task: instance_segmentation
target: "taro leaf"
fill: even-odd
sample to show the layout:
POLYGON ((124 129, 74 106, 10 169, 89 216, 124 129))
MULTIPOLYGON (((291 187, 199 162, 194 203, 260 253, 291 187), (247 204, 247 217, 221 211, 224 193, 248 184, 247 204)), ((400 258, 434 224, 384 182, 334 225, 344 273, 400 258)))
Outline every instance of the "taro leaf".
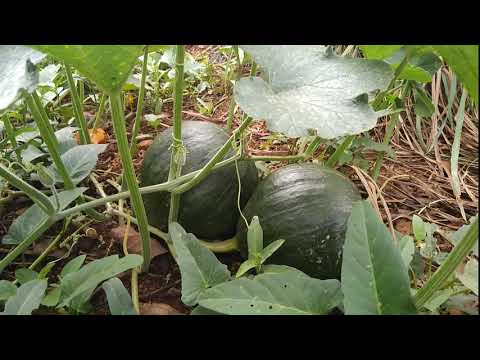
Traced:
POLYGON ((263 231, 257 216, 254 216, 248 228, 247 237, 249 259, 253 259, 259 255, 263 248, 263 231))
POLYGON ((15 271, 15 275, 16 281, 17 279, 20 284, 24 284, 35 279, 39 278, 38 275, 39 275, 37 272, 27 268, 20 268, 15 271))
POLYGON ((410 265, 411 261, 412 261, 415 250, 415 246, 414 241, 412 237, 408 235, 405 235, 399 239, 399 243, 398 243, 401 253, 402 258, 407 269, 410 265))
POLYGON ((121 258, 116 255, 109 256, 92 262, 84 266, 79 270, 75 272, 67 274, 62 280, 60 285, 61 291, 61 299, 58 307, 70 306, 77 310, 81 309, 91 296, 99 284, 123 272, 141 265, 143 261, 143 257, 135 254, 130 254, 121 258))
POLYGON ((61 288, 57 287, 55 288, 54 288, 50 291, 47 294, 43 299, 41 303, 42 305, 50 307, 53 307, 57 305, 61 295, 61 288))
MULTIPOLYGON (((107 144, 89 144, 87 145, 79 145, 72 148, 64 153, 61 158, 74 184, 77 184, 87 177, 95 167, 98 159, 98 155, 107 149, 107 144)), ((63 179, 53 163, 49 168, 53 172, 56 182, 63 183, 63 179)))
POLYGON ((267 120, 270 130, 281 132, 291 137, 307 136, 309 129, 316 129, 320 137, 328 139, 361 133, 374 127, 380 114, 374 112, 368 104, 366 93, 387 87, 393 76, 390 66, 382 61, 339 57, 325 46, 287 45, 276 46, 249 45, 242 46, 245 51, 250 52, 254 59, 264 70, 268 78, 268 82, 258 77, 244 78, 235 83, 235 98, 240 107, 251 117, 267 120))
POLYGON ((301 274, 308 277, 308 275, 297 269, 296 268, 285 265, 281 265, 269 264, 270 265, 266 265, 262 266, 262 273, 267 274, 277 274, 287 272, 293 272, 299 274, 301 274))
POLYGON ((55 135, 58 141, 59 145, 59 151, 61 155, 63 154, 72 148, 78 146, 78 144, 75 138, 74 137, 74 133, 79 130, 77 129, 79 128, 73 127, 68 126, 66 127, 61 129, 55 132, 55 135))
POLYGON ((252 279, 242 278, 217 285, 205 291, 199 298, 199 305, 210 310, 229 315, 321 315, 326 314, 341 303, 342 295, 339 281, 334 279, 322 280, 312 278, 293 272, 288 271, 277 274, 261 274, 252 279))
POLYGON ((12 282, 4 280, 0 280, 0 301, 4 301, 15 295, 17 291, 17 288, 12 282))
MULTIPOLYGON (((34 204, 15 220, 10 227, 7 234, 3 237, 2 242, 4 244, 16 245, 26 238, 42 224, 48 219, 48 215, 36 204, 34 204)), ((65 209, 68 205, 79 197, 87 188, 77 188, 70 190, 64 191, 58 194, 60 206, 60 210, 65 209)), ((55 196, 51 195, 49 198, 51 202, 55 204, 55 196)))
POLYGON ((479 60, 478 45, 432 45, 432 48, 445 60, 465 86, 475 102, 478 106, 478 64, 479 60))
POLYGON ((62 278, 71 273, 73 273, 79 270, 82 266, 86 258, 86 255, 81 255, 77 257, 68 262, 63 268, 60 274, 61 279, 62 278))
POLYGON ((109 94, 119 91, 129 76, 133 68, 137 61, 138 55, 142 53, 143 49, 143 45, 33 45, 32 47, 48 54, 75 67, 79 73, 96 83, 101 89, 109 94))
POLYGON ((182 290, 182 302, 189 306, 195 306, 199 296, 210 287, 229 280, 230 276, 227 266, 221 263, 210 250, 200 243, 194 235, 186 232, 178 223, 173 223, 169 225, 169 231, 177 256, 177 262, 181 272, 182 290))
POLYGON ((130 295, 121 281, 121 280, 115 277, 103 283, 102 287, 106 293, 108 304, 110 311, 111 315, 138 315, 134 307, 132 299, 130 295))
POLYGON ((27 47, 18 45, 2 45, 0 48, 0 111, 4 110, 17 100, 21 94, 21 90, 25 90, 30 93, 34 91, 38 83, 38 73, 34 65, 41 61, 45 55, 27 47))
POLYGON ((378 315, 415 314, 416 310, 410 292, 410 285, 408 271, 398 247, 394 244, 391 234, 367 201, 360 201, 354 204, 348 223, 344 248, 341 280, 344 297, 345 314, 358 315, 378 315))
POLYGON ((47 154, 39 149, 35 146, 31 145, 28 145, 21 153, 22 159, 26 162, 31 162, 36 159, 43 156, 46 156, 47 154))
POLYGON ((478 269, 479 265, 477 260, 475 258, 471 258, 464 267, 462 272, 457 270, 456 275, 458 279, 462 282, 462 284, 473 292, 478 296, 478 269))
POLYGON ((365 57, 369 59, 374 59, 383 60, 391 56, 400 49, 404 45, 359 45, 365 57))
POLYGON ((3 314, 6 315, 31 315, 32 311, 36 310, 39 307, 44 295, 47 288, 47 280, 36 279, 28 282, 19 287, 17 291, 15 296, 9 298, 5 305, 5 308, 3 314))

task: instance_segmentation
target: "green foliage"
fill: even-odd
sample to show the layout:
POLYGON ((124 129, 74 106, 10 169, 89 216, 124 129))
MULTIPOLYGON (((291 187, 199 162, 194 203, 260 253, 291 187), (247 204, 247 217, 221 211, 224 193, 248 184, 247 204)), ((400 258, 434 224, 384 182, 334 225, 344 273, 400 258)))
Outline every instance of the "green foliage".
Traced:
POLYGON ((135 309, 130 295, 126 289, 120 279, 116 278, 116 277, 104 282, 102 286, 106 294, 111 315, 138 315, 135 309))
POLYGON ((295 137, 307 135, 309 129, 316 129, 320 137, 329 139, 341 136, 357 134, 370 129, 375 125, 379 116, 369 107, 366 93, 376 90, 386 88, 393 76, 392 71, 386 63, 376 60, 344 58, 334 55, 330 49, 323 46, 277 46, 250 45, 241 47, 251 54, 255 60, 264 70, 267 80, 257 77, 243 78, 235 83, 235 100, 250 117, 267 120, 270 130, 282 132, 289 136, 295 137))
POLYGON ((15 295, 12 296, 6 301, 4 310, 3 315, 29 315, 40 306, 41 301, 47 288, 47 280, 42 280, 36 279, 25 283, 18 288, 15 295))
POLYGON ((109 94, 118 92, 129 76, 136 62, 139 55, 143 50, 143 45, 33 45, 32 47, 47 54, 52 56, 58 60, 63 61, 73 66, 82 74, 97 84, 101 89, 109 94))
POLYGON ((416 310, 410 292, 409 280, 406 266, 399 250, 395 245, 388 230, 367 201, 360 201, 355 204, 349 219, 343 255, 342 274, 342 289, 345 297, 344 301, 345 313, 353 315, 386 315, 415 314, 416 310))

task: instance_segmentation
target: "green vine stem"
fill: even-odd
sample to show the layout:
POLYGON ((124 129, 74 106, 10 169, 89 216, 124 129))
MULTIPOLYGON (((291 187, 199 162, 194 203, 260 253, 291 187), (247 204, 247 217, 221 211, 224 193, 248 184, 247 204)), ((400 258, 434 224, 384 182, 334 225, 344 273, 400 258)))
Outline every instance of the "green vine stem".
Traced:
POLYGON ((138 100, 137 98, 136 116, 131 136, 130 151, 133 157, 136 153, 137 149, 137 137, 140 131, 143 114, 143 110, 145 93, 145 86, 147 74, 147 62, 148 60, 149 48, 147 44, 144 49, 143 61, 142 68, 141 83, 139 91, 138 100))
POLYGON ((417 309, 420 309, 425 303, 429 301, 436 291, 440 289, 448 280, 450 276, 454 273, 463 260, 470 252, 478 240, 478 217, 471 225, 468 231, 462 239, 454 248, 450 253, 447 258, 435 272, 433 275, 421 289, 417 291, 414 297, 414 301, 417 309))
POLYGON ((105 108, 105 105, 107 97, 106 93, 102 93, 100 100, 100 103, 99 108, 95 116, 95 119, 92 127, 93 129, 97 129, 101 127, 103 124, 103 116, 105 108))
POLYGON ((3 117, 3 121, 5 128, 6 135, 11 144, 12 147, 17 157, 17 161, 21 163, 22 161, 21 153, 20 149, 17 148, 18 146, 15 136, 14 131, 14 129, 7 115, 3 117))
POLYGON ((88 132, 88 128, 82 109, 82 104, 76 89, 75 84, 70 66, 67 64, 65 64, 65 69, 70 90, 72 99, 73 107, 75 115, 78 125, 80 129, 80 138, 82 144, 90 144, 90 136, 88 132))
MULTIPOLYGON (((229 106, 227 122, 226 127, 226 131, 229 132, 231 131, 233 123, 233 118, 234 116, 236 103, 234 98, 232 95, 231 101, 229 106)), ((233 49, 236 57, 236 71, 235 80, 237 81, 240 79, 241 75, 241 69, 242 63, 240 58, 239 49, 238 45, 233 45, 233 49)))
POLYGON ((341 146, 337 147, 335 151, 329 158, 325 163, 325 166, 333 168, 344 153, 350 146, 355 138, 355 135, 348 135, 340 145, 341 146))
MULTIPOLYGON (((94 200, 59 212, 56 216, 56 221, 62 220, 63 218, 87 209, 93 208, 105 205, 107 203, 129 198, 131 195, 130 191, 124 191, 117 194, 111 195, 107 197, 94 200)), ((198 170, 187 174, 186 174, 172 181, 168 181, 164 183, 153 185, 143 187, 139 189, 141 194, 147 194, 162 191, 170 191, 192 179, 202 171, 198 170)), ((230 164, 239 159, 239 156, 234 156, 217 164, 212 170, 213 171, 230 164)))
POLYGON ((21 190, 33 201, 46 213, 50 215, 55 214, 55 210, 53 205, 47 196, 37 189, 26 182, 8 169, 4 165, 0 164, 0 177, 4 178, 6 181, 16 188, 21 190))
POLYGON ((213 167, 223 159, 232 146, 232 142, 239 137, 248 126, 249 126, 253 119, 251 117, 247 117, 242 123, 233 133, 227 141, 200 171, 200 172, 195 175, 193 179, 173 190, 172 193, 183 193, 191 189, 199 183, 208 176, 213 167))
POLYGON ((112 118, 114 130, 117 141, 118 149, 122 163, 124 173, 128 187, 130 191, 131 201, 133 209, 139 221, 138 227, 142 241, 143 255, 144 261, 142 266, 143 272, 149 269, 151 253, 150 235, 148 228, 148 222, 144 206, 134 170, 132 158, 129 149, 128 141, 126 133, 126 128, 124 118, 122 114, 122 108, 120 91, 110 95, 110 103, 112 114, 112 118))
POLYGON ((53 218, 51 217, 46 219, 41 223, 30 233, 28 237, 23 240, 10 252, 0 261, 0 273, 12 262, 19 256, 25 252, 32 243, 40 237, 54 222, 53 218))
MULTIPOLYGON (((181 170, 185 162, 186 152, 182 139, 182 113, 183 99, 184 77, 184 58, 185 50, 184 45, 176 45, 175 70, 174 108, 173 121, 172 146, 170 165, 168 180, 171 181, 177 178, 181 175, 181 170)), ((177 221, 180 204, 180 197, 181 193, 175 192, 171 193, 169 216, 168 223, 177 221)))

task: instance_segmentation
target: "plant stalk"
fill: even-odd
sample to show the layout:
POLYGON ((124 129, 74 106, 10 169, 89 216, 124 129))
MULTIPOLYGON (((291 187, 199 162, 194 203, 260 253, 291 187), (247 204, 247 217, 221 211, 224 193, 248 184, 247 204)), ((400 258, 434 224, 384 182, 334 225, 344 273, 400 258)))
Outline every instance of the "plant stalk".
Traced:
POLYGON ((95 120, 92 127, 93 129, 97 129, 104 125, 103 124, 102 118, 104 113, 105 107, 105 105, 107 97, 106 93, 102 93, 100 100, 100 105, 95 117, 95 120))
POLYGON ((77 123, 80 129, 80 138, 82 144, 90 144, 90 136, 88 132, 88 128, 83 112, 83 107, 77 91, 70 66, 67 64, 65 64, 65 69, 70 90, 72 99, 73 107, 77 123))
MULTIPOLYGON (((182 137, 182 113, 183 99, 184 77, 184 58, 185 50, 184 45, 177 45, 176 48, 175 83, 173 123, 172 144, 170 166, 168 180, 171 181, 176 179, 181 175, 181 171, 185 161, 186 151, 183 144, 182 137)), ((171 194, 169 214, 169 224, 177 220, 179 212, 181 192, 174 192, 171 194)))
POLYGON ((14 151, 17 157, 17 161, 21 163, 22 163, 21 151, 17 148, 18 144, 15 137, 13 125, 12 127, 10 120, 8 116, 4 116, 3 121, 4 122, 6 135, 11 144, 14 151))
POLYGON ((342 143, 329 158, 325 163, 325 166, 333 168, 346 150, 349 148, 355 138, 355 135, 350 135, 346 137, 342 143))
POLYGON ((120 91, 110 95, 110 101, 112 114, 112 118, 114 130, 117 141, 118 149, 122 163, 124 173, 128 187, 130 191, 132 207, 139 221, 139 230, 142 241, 142 246, 144 261, 142 267, 143 271, 147 271, 149 267, 151 254, 150 234, 148 230, 148 222, 143 202, 134 171, 132 158, 129 149, 128 141, 126 133, 126 128, 124 118, 122 114, 122 108, 120 91))
POLYGON ((139 133, 141 127, 141 123, 143 115, 143 111, 145 92, 145 86, 147 74, 147 67, 148 53, 149 55, 148 48, 147 44, 144 49, 144 52, 142 68, 141 84, 137 101, 136 116, 132 132, 130 147, 130 151, 133 157, 136 153, 137 149, 137 137, 139 133))

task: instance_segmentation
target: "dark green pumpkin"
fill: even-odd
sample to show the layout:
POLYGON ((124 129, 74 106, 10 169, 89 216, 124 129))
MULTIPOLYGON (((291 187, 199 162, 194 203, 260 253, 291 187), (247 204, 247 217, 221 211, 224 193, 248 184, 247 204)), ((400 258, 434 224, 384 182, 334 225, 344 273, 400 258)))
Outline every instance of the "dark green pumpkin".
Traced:
MULTIPOLYGON (((254 215, 258 216, 264 233, 264 247, 277 239, 284 239, 285 243, 274 254, 267 262, 273 264, 292 266, 313 277, 323 279, 340 278, 342 253, 348 219, 354 202, 361 199, 359 192, 350 180, 337 171, 312 164, 296 164, 287 166, 276 171, 261 181, 243 211, 249 223, 254 215)), ((239 219, 238 230, 239 247, 243 256, 247 257, 248 252, 246 236, 247 229, 243 219, 239 219)))
MULTIPOLYGON (((213 172, 197 186, 181 195, 178 221, 186 230, 205 240, 225 239, 234 236, 239 215, 237 206, 238 186, 235 165, 232 163, 213 172)), ((182 175, 197 170, 205 165, 229 138, 228 134, 222 129, 211 123, 195 121, 184 121, 182 125, 182 138, 187 151, 186 163, 182 169, 182 175)), ((168 178, 172 139, 172 127, 159 135, 154 141, 145 154, 141 176, 141 187, 166 182, 168 178)), ((150 194, 143 195, 144 202, 149 223, 154 226, 166 231, 170 202, 170 192, 158 192, 150 194)), ((253 192, 258 182, 258 176, 256 168, 253 162, 239 162, 239 169, 241 180, 241 206, 243 207, 253 192)), ((226 155, 225 160, 233 155, 233 150, 226 155)))

